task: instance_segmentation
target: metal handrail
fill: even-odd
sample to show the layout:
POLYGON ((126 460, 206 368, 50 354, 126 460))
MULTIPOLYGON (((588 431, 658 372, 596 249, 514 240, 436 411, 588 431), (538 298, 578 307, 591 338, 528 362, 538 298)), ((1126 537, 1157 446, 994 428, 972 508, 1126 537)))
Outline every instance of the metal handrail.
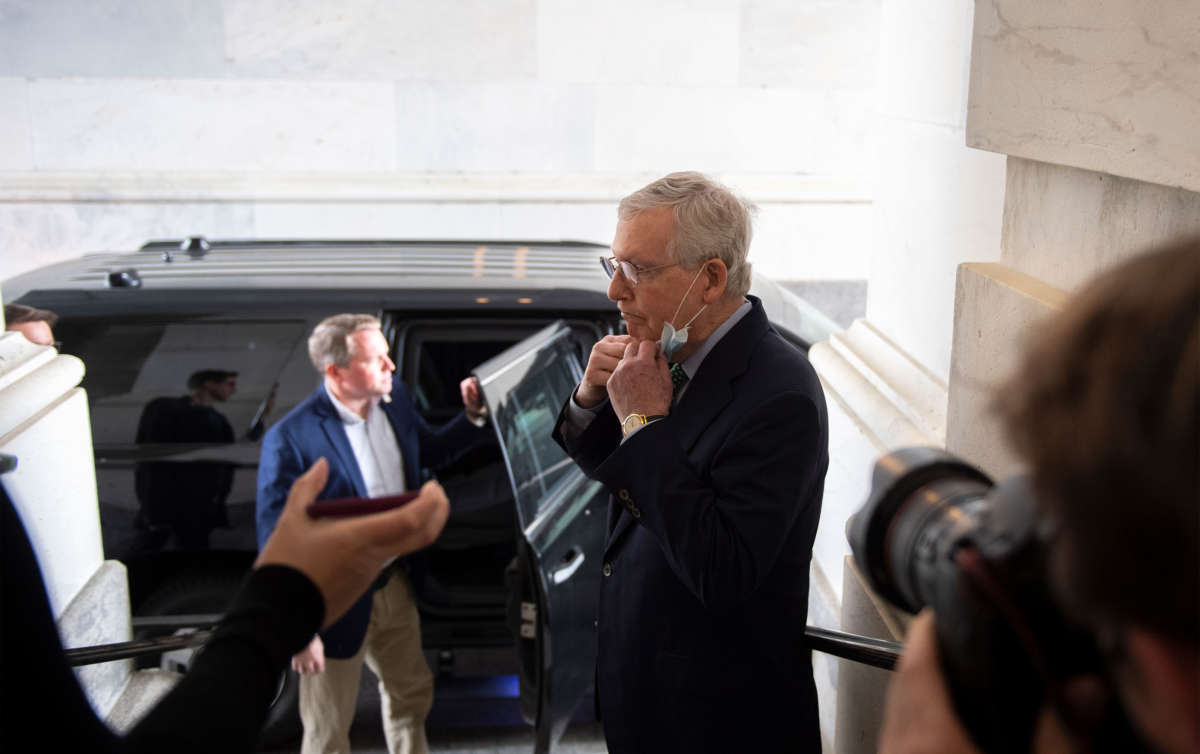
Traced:
MULTIPOLYGON (((887 670, 893 670, 900 656, 901 644, 894 642, 811 626, 807 626, 804 637, 811 649, 859 663, 887 670)), ((212 636, 212 630, 202 630, 188 634, 99 645, 65 650, 68 664, 74 667, 161 653, 167 651, 200 646, 212 636)), ((216 615, 143 616, 133 620, 135 628, 147 629, 158 628, 182 628, 214 625, 221 617, 216 615)))
POLYGON ((161 653, 168 651, 196 647, 202 645, 210 638, 213 632, 206 630, 180 635, 99 645, 64 650, 64 654, 70 666, 75 667, 161 653))
POLYGON ((887 670, 893 670, 900 657, 902 647, 900 643, 816 627, 808 626, 805 632, 807 643, 812 649, 863 664, 887 670))

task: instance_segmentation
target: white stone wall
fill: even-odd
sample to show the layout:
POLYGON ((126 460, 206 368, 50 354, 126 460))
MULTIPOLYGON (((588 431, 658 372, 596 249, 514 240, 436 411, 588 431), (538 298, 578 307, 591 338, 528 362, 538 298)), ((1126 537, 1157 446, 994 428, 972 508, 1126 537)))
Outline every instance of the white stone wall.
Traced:
MULTIPOLYGON (((1031 329, 1064 302, 1070 290, 1108 266, 1162 240, 1200 231, 1196 130, 1200 120, 1200 66, 1196 65, 1195 40, 1200 38, 1200 5, 1183 0, 1155 3, 1127 0, 1097 4, 1089 0, 979 0, 973 4, 949 0, 885 1, 882 7, 880 172, 874 195, 876 237, 870 272, 866 319, 812 351, 831 398, 831 447, 841 460, 831 466, 817 551, 820 568, 830 567, 845 515, 861 505, 873 454, 914 442, 948 447, 999 477, 1014 470, 1013 453, 1004 446, 986 406, 996 383, 1009 373, 1031 329)), ((838 674, 837 751, 875 751, 885 680, 843 663, 838 674)), ((847 567, 840 596, 842 625, 848 630, 899 638, 904 627, 867 593, 858 574, 847 567)))
POLYGON ((814 559, 841 598, 843 558, 849 553, 844 523, 865 501, 875 457, 898 444, 943 444, 953 326, 955 269, 961 261, 999 259, 1005 174, 1003 158, 966 148, 965 131, 973 3, 968 0, 883 0, 881 11, 878 119, 873 147, 877 162, 873 177, 872 252, 868 268, 867 318, 813 351, 812 356, 830 397, 831 463, 814 559))
POLYGON ((1032 0, 984 0, 977 5, 967 135, 968 144, 1009 154, 1000 265, 965 265, 959 272, 946 446, 1000 477, 1019 468, 986 405, 995 386, 1010 373, 1035 324, 1058 309, 1072 290, 1112 265, 1170 239, 1200 233, 1200 68, 1195 45, 1200 36, 1200 3, 1171 1, 1151 4, 1128 0, 1098 6, 1087 0, 1065 0, 1050 7, 1032 0))
POLYGON ((134 247, 149 239, 202 233, 211 237, 470 237, 611 239, 615 202, 624 193, 671 169, 699 169, 719 175, 763 206, 752 257, 761 272, 783 279, 865 279, 869 254, 870 173, 880 0, 824 0, 798 5, 787 0, 447 0, 443 2, 360 0, 332 4, 318 0, 0 0, 0 217, 0 278, 91 250, 134 247))

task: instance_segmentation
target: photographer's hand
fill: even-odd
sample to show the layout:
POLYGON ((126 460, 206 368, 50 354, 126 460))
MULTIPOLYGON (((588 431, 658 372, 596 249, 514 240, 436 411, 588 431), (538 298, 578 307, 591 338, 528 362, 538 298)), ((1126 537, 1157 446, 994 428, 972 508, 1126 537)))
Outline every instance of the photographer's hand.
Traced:
POLYGON ((911 622, 900 663, 888 689, 879 751, 885 754, 909 754, 917 752, 947 752, 976 754, 980 752, 973 744, 954 710, 938 659, 934 615, 926 608, 911 622))

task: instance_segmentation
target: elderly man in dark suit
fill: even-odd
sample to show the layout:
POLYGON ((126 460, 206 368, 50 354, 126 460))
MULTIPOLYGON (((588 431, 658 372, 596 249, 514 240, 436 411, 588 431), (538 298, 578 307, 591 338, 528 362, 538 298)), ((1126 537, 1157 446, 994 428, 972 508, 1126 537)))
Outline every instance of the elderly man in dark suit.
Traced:
POLYGON ((582 381, 560 415, 554 436, 587 474, 612 491, 598 618, 597 702, 610 752, 808 752, 821 750, 810 652, 802 641, 807 615, 808 573, 828 462, 826 405, 819 382, 806 357, 770 326, 760 302, 749 296, 750 206, 702 174, 675 172, 623 199, 611 259, 604 261, 612 280, 608 294, 620 307, 629 335, 606 336, 593 349, 582 381))
MULTIPOLYGON (((363 314, 341 314, 325 319, 315 327, 308 344, 312 361, 325 383, 271 428, 264 439, 258 476, 257 523, 260 548, 273 531, 293 482, 321 457, 328 461, 328 481, 317 499, 385 496, 419 486, 422 467, 439 468, 485 437, 482 398, 473 379, 464 380, 461 386, 466 412, 440 428, 429 428, 415 409, 402 382, 396 376, 378 318, 363 314)), ((301 673, 300 710, 304 726, 303 753, 349 752, 349 734, 364 660, 378 676, 386 737, 390 754, 422 754, 427 748, 423 722, 432 704, 433 678, 422 654, 418 611, 407 579, 401 568, 389 568, 343 617, 316 636, 305 650, 293 658, 293 668, 301 673)))

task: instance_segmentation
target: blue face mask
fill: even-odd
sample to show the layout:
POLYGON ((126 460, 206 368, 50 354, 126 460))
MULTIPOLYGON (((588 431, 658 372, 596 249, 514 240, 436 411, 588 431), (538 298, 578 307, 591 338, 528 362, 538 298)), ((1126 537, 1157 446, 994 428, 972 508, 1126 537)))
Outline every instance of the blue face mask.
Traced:
POLYGON ((687 343, 690 325, 706 308, 706 304, 680 329, 676 330, 671 323, 677 316, 684 302, 700 276, 703 272, 703 267, 697 274, 681 299, 677 308, 670 321, 664 323, 658 344, 663 355, 670 361, 677 352, 687 343))

